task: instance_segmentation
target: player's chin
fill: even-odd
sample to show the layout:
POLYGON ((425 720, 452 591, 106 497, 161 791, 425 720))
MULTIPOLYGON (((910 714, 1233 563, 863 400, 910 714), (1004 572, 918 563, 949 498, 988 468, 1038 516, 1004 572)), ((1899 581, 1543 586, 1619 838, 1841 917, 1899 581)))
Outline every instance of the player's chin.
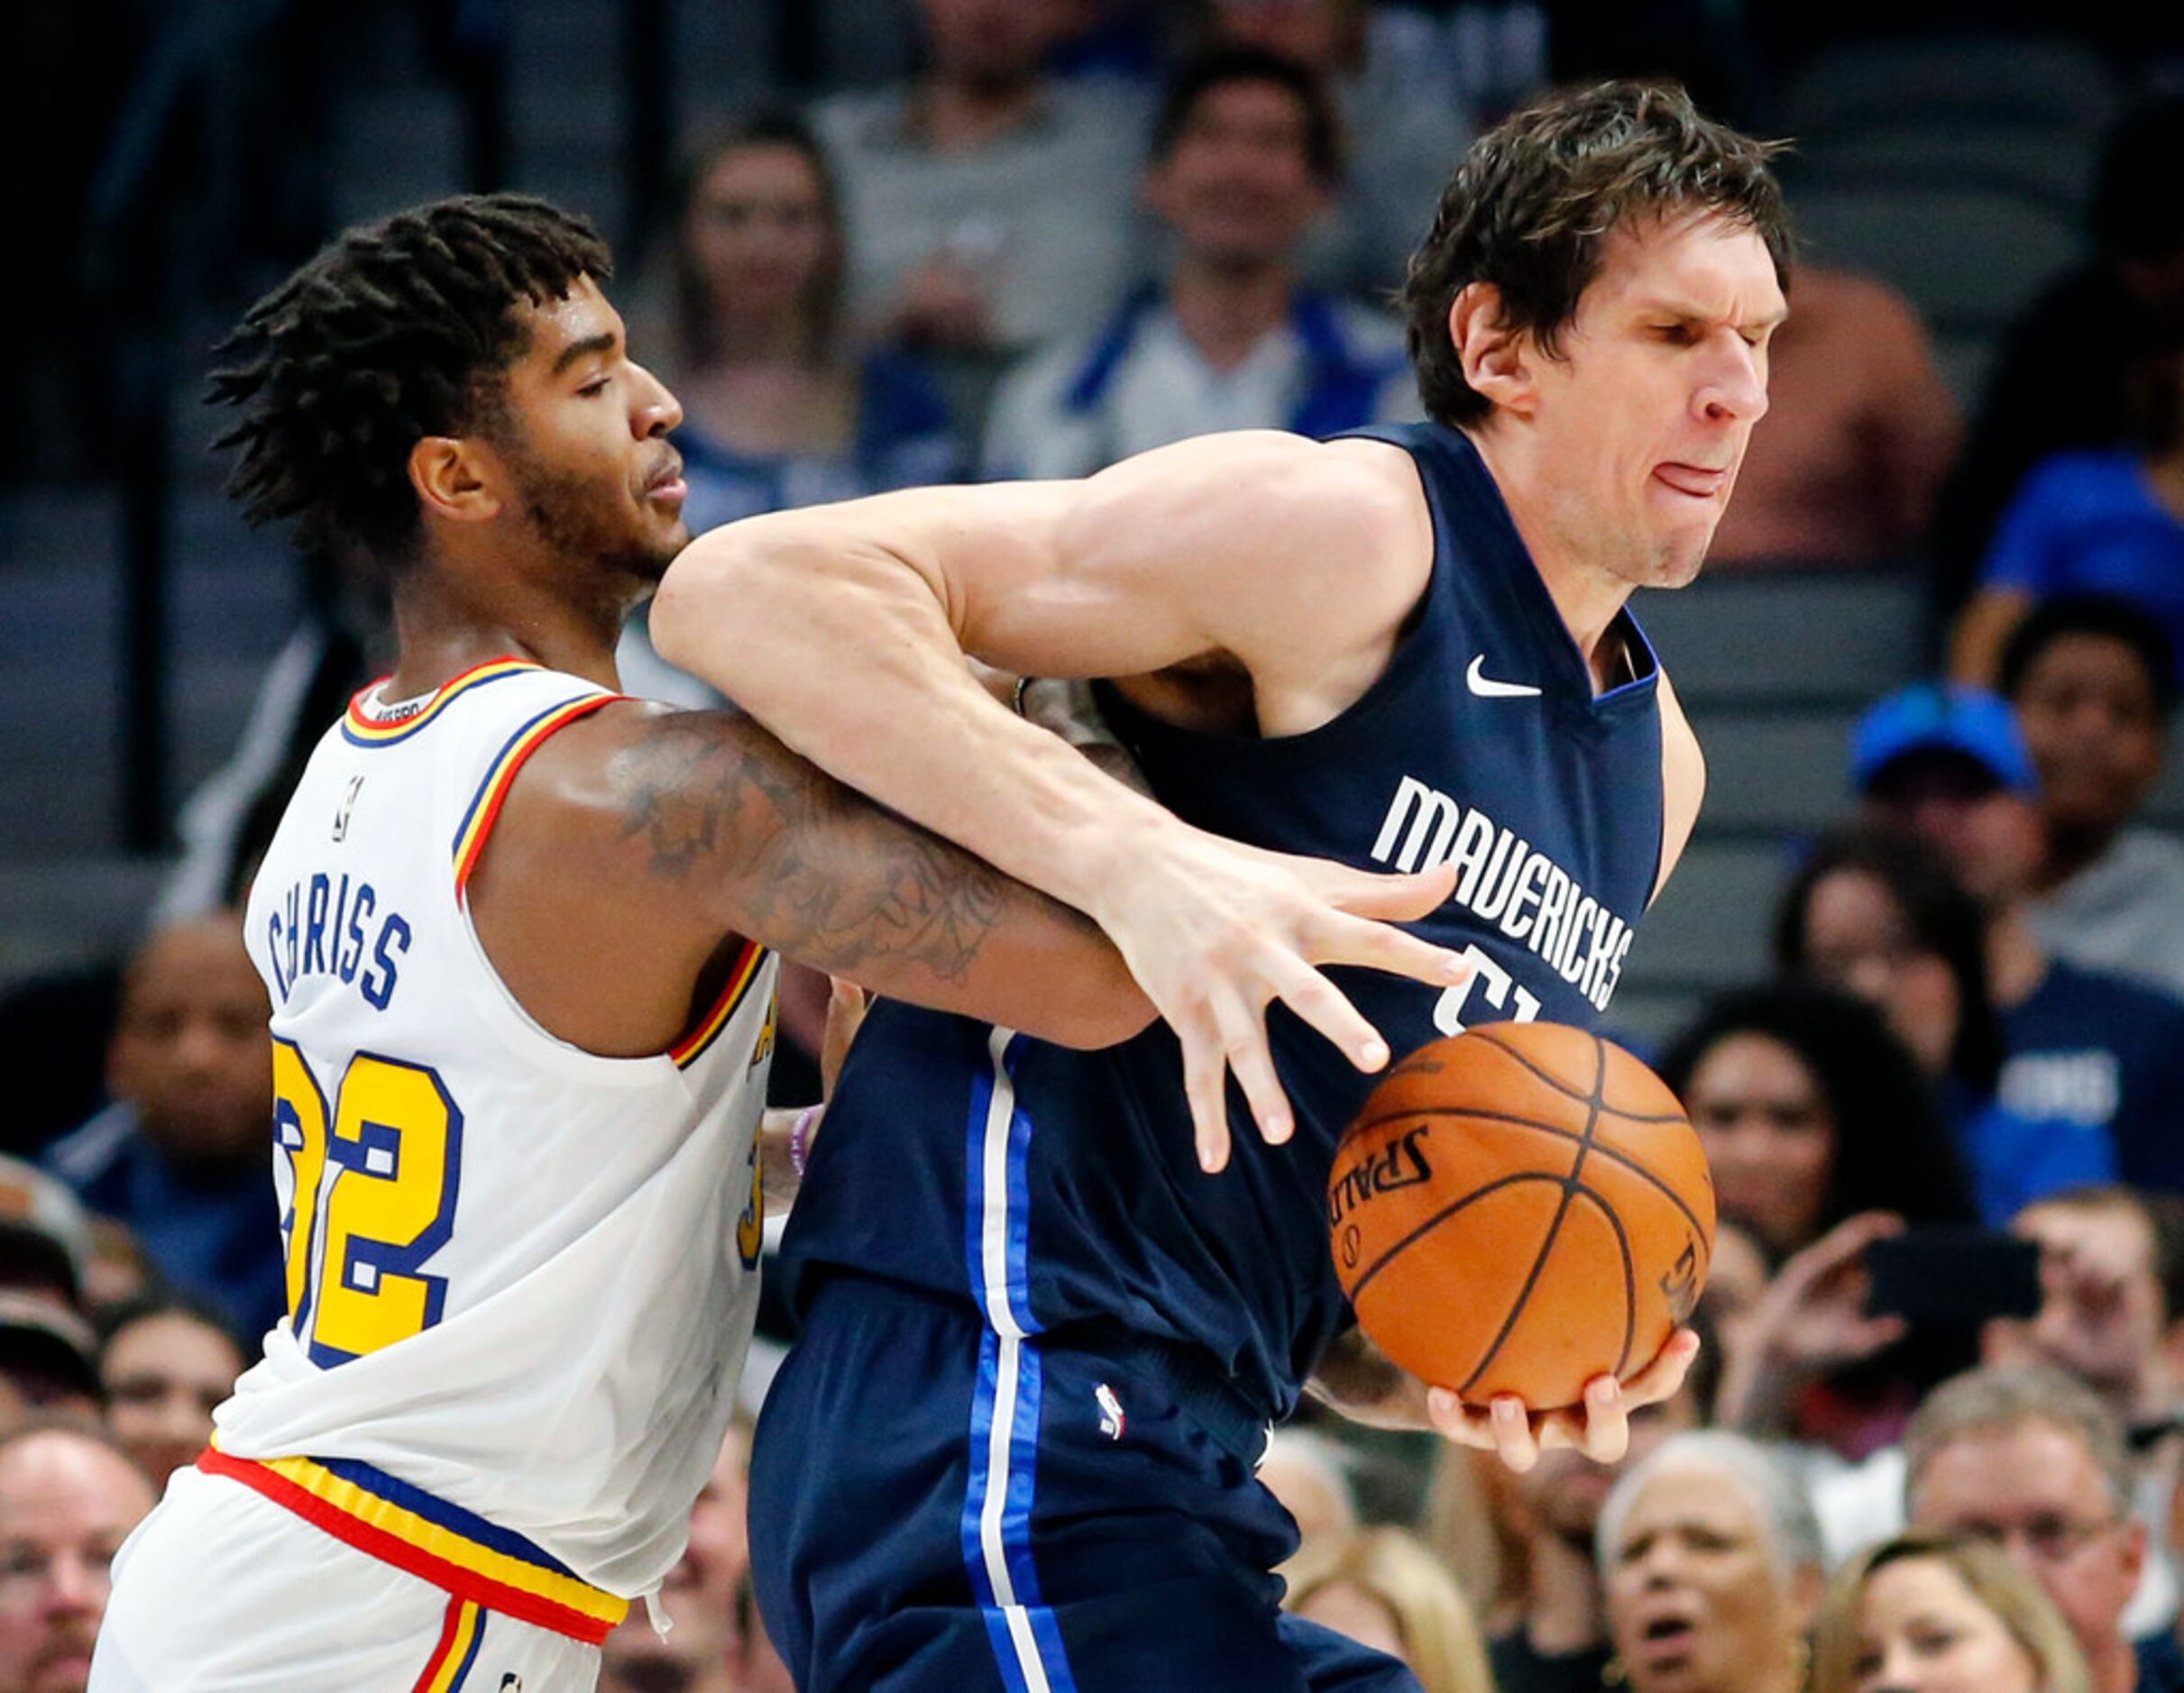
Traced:
POLYGON ((1700 530, 1687 531, 1666 537, 1655 554, 1652 568, 1641 586, 1673 590, 1688 586, 1702 571, 1714 532, 1714 525, 1709 524, 1700 530))
POLYGON ((635 553, 639 561, 639 573, 647 583, 656 585, 691 539, 687 526, 679 518, 671 524, 653 526, 635 553))

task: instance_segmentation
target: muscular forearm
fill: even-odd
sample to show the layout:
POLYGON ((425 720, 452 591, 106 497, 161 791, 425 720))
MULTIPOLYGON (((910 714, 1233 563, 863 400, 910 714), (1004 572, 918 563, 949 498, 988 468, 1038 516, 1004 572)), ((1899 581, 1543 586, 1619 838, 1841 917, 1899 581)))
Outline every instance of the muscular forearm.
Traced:
POLYGON ((982 688, 968 669, 958 627, 935 584, 913 565, 821 512, 775 516, 720 529, 696 542, 674 566, 653 612, 653 634, 665 657, 715 685, 819 766, 1027 883, 1094 915, 1138 842, 1155 832, 1179 828, 1163 810, 1099 773, 1057 738, 1016 717, 982 688))

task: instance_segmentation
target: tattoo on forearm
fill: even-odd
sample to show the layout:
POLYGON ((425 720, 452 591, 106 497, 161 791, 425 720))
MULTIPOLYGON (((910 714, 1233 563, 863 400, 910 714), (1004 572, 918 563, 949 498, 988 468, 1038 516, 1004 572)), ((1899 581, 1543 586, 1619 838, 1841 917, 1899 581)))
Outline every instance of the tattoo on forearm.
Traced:
POLYGON ((626 836, 647 841, 652 874, 669 880, 730 878, 739 883, 753 937, 816 965, 845 972, 879 957, 910 958, 947 982, 961 981, 1010 901, 1012 885, 987 865, 862 798, 793 754, 753 722, 706 713, 661 717, 640 742, 615 756, 609 768, 626 836))

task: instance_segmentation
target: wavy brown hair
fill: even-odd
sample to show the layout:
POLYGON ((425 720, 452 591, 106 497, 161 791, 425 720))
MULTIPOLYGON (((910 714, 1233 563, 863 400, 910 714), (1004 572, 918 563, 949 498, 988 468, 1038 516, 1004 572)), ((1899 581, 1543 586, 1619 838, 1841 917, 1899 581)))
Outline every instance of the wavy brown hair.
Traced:
POLYGON ((1482 282, 1497 289, 1508 326, 1529 334, 1546 355, 1556 355, 1559 335, 1601 267, 1609 237, 1641 219, 1688 209, 1711 211, 1761 235, 1786 288, 1794 242, 1782 192, 1770 163, 1784 143, 1757 141, 1700 114, 1681 87, 1668 82, 1619 80, 1556 94, 1509 117, 1473 144, 1444 193, 1431 231, 1412 258, 1399 300, 1409 320, 1409 344, 1425 408, 1435 420, 1453 426, 1482 419, 1492 406, 1466 381, 1447 326, 1453 303, 1466 286, 1482 282))

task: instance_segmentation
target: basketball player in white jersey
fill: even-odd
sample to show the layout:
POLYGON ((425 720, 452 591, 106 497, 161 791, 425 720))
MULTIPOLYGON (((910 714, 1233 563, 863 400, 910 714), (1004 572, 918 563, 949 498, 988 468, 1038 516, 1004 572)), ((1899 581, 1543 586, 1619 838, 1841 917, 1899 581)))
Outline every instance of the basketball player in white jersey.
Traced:
MULTIPOLYGON (((892 993, 1094 1045, 1136 1030, 1151 1012, 1092 924, 856 798, 732 713, 678 713, 618 696, 611 654, 625 612, 684 543, 674 397, 628 356, 620 321, 601 292, 610 257, 587 225, 535 199, 447 200, 346 234, 247 316, 213 396, 241 407, 234 490, 252 520, 294 520, 307 545, 359 547, 390 571, 401 649, 395 674, 361 695, 317 750, 253 882, 248 941, 272 997, 275 1167, 290 1312, 217 1416, 214 1443, 125 1549, 90 1682, 98 1690, 561 1689, 593 1686, 599 1638, 671 1569, 729 1416, 752 1313, 763 1201, 756 1142, 771 1039, 772 947, 892 993)), ((1436 972, 1440 953, 1349 911, 1409 916, 1441 897, 1438 884, 1301 865, 1298 956, 1436 972)))

